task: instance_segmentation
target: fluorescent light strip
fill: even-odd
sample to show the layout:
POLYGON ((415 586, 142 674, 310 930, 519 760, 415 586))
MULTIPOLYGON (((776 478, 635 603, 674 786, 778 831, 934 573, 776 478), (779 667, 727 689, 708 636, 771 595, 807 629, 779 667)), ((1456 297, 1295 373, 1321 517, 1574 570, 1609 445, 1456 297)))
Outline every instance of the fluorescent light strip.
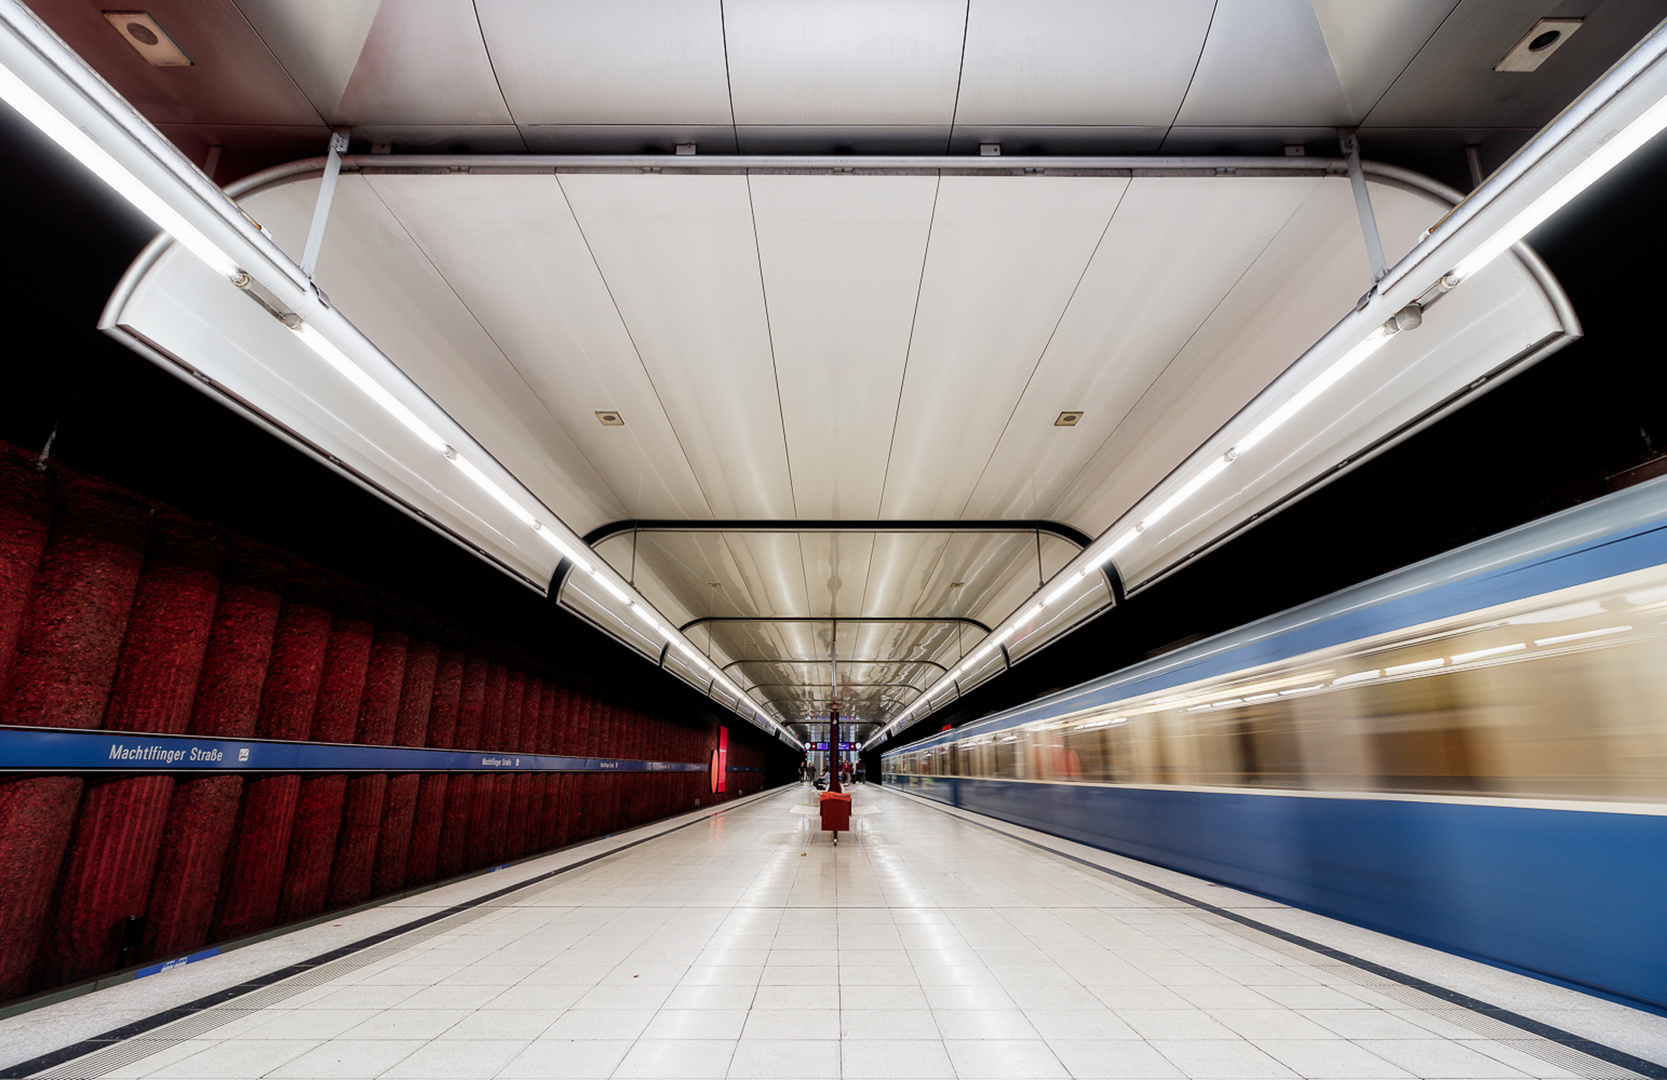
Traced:
MULTIPOLYGON (((98 142, 7 67, 0 65, 0 98, 191 253, 230 282, 248 280, 237 262, 204 234, 162 196, 124 166, 98 142)), ((527 506, 452 447, 438 433, 317 328, 291 315, 285 321, 300 340, 360 391, 433 450, 445 455, 467 478, 572 563, 592 576, 618 601, 634 607, 668 640, 680 640, 682 635, 664 625, 582 557, 555 529, 542 523, 527 506)), ((752 706, 759 719, 767 719, 752 706)))
POLYGON ((1612 134, 1594 151, 1462 260, 1454 269, 1453 275, 1461 281, 1471 276, 1488 264, 1667 127, 1667 98, 1662 98, 1618 132, 1612 134))
POLYGON ((292 328, 297 337, 347 379, 358 389, 397 420, 432 449, 443 453, 449 448, 444 439, 312 325, 300 321, 292 328))
MULTIPOLYGON (((594 568, 574 551, 554 530, 538 525, 539 535, 565 559, 584 572, 608 584, 605 579, 601 579, 594 568)), ((623 600, 624 593, 617 593, 623 600)))
POLYGON ((1376 328, 1317 377, 1305 386, 1237 442, 1234 454, 1242 454, 1257 445, 1385 344, 1394 332, 1387 324, 1376 328))
POLYGON ((1194 494, 1227 467, 1231 459, 1224 456, 1215 459, 1162 502, 1159 506, 1142 518, 1137 526, 1137 531, 1143 531, 1167 515, 1175 508, 1194 494))
POLYGON ((538 524, 537 520, 529 510, 465 457, 454 450, 445 456, 453 465, 478 487, 506 509, 523 524, 530 527, 538 524))
POLYGON ((238 278, 242 273, 235 261, 95 141, 10 70, 0 65, 0 98, 81 163, 180 244, 228 280, 238 278))
MULTIPOLYGON (((999 645, 1013 638, 1020 628, 1073 589, 1078 580, 1106 563, 1131 544, 1137 535, 1161 520, 1223 472, 1238 456, 1256 445, 1377 351, 1396 331, 1393 322, 1380 325, 1248 433, 1231 450, 1212 461, 1099 552, 1084 551, 1087 565, 1061 573, 1062 581, 1039 602, 992 633, 988 640, 999 645)), ((957 669, 945 675, 874 738, 881 738, 910 717, 926 701, 935 696, 945 684, 957 680, 967 669, 965 660, 957 669)), ((976 660, 979 655, 976 651, 970 659, 976 660)))

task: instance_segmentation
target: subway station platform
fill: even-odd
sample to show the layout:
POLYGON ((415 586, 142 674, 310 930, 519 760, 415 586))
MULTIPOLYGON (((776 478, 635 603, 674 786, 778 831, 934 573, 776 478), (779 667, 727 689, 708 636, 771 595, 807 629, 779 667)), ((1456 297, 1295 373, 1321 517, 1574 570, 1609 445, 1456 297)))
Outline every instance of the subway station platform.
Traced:
POLYGON ((1667 1076, 1667 1018, 1394 939, 1182 875, 867 785, 855 788, 856 828, 836 848, 805 813, 813 794, 799 785, 557 852, 0 1021, 0 1076, 248 1078, 821 1077, 1459 1078, 1667 1076))

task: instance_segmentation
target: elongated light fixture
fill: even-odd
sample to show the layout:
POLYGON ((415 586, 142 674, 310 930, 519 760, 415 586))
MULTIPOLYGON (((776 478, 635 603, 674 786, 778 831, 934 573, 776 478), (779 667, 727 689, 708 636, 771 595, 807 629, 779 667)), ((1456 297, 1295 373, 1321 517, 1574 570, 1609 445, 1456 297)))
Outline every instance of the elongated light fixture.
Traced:
MULTIPOLYGON (((661 622, 644 599, 634 597, 582 554, 583 543, 570 538, 552 513, 541 520, 542 503, 511 475, 503 483, 480 464, 490 457, 461 427, 450 439, 391 388, 365 365, 367 361, 396 380, 410 381, 375 345, 323 301, 304 274, 248 219, 18 0, 0 0, 0 98, 204 264, 277 315, 303 344, 428 448, 443 456, 475 486, 602 587, 617 602, 636 609, 659 634, 691 655, 699 655, 680 633, 661 622), (248 269, 209 235, 211 231, 250 256, 248 269), (323 327, 303 316, 303 310, 330 325, 323 327), (356 360, 342 344, 345 340, 363 357, 356 360)), ((737 684, 706 666, 715 683, 747 706, 751 715, 791 739, 788 729, 766 716, 737 684)), ((450 418, 413 385, 411 394, 450 423, 450 418)))
MULTIPOLYGON (((1442 220, 1368 292, 1367 303, 1382 303, 1386 296, 1401 296, 1402 310, 1368 332, 1217 457, 1132 525, 1116 524, 1097 540, 1056 576, 1041 605, 1052 605, 1067 596, 1078 582, 1125 550, 1142 532, 1195 494, 1242 455, 1253 449, 1381 348, 1397 331, 1419 325, 1423 304, 1472 277, 1667 127, 1667 22, 1661 23, 1510 161, 1442 220), (1452 265, 1452 270, 1415 286, 1410 279, 1448 244, 1464 245, 1479 226, 1492 229, 1452 265), (1501 208, 1517 201, 1522 204, 1494 225, 1477 220, 1498 220, 1501 208), (1579 155, 1574 164, 1565 164, 1570 154, 1579 155)), ((901 726, 985 657, 1038 611, 1034 606, 992 630, 986 645, 925 690, 913 703, 867 741, 872 746, 901 726)))

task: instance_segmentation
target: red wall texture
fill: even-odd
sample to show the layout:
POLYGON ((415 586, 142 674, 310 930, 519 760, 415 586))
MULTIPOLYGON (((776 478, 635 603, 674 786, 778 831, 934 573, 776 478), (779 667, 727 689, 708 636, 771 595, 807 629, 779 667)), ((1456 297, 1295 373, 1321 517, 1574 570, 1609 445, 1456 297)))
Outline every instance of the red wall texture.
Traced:
MULTIPOLYGON (((703 720, 653 715, 575 684, 551 663, 90 478, 0 445, 0 724, 707 762, 719 730, 703 720)), ((730 773, 726 795, 711 795, 707 773, 300 775, 0 775, 0 1000, 213 944, 761 789, 764 751, 732 742, 730 773), (122 956, 121 927, 128 916, 144 917, 142 942, 122 956)))

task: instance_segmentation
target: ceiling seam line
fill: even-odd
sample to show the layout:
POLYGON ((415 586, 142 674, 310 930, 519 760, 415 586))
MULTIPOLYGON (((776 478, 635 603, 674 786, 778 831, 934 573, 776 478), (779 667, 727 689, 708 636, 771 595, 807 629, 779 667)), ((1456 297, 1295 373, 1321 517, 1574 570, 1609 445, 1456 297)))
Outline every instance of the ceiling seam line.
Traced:
MULTIPOLYGON (((773 335, 773 328, 754 201, 751 186, 751 172, 744 176, 749 206, 749 218, 754 238, 755 258, 759 276, 760 294, 771 356, 772 372, 778 409, 778 417, 783 443, 783 450, 789 484, 789 494, 795 518, 798 514, 796 483, 792 463, 791 443, 787 432, 778 365, 773 335)), ((804 610, 808 613, 811 609, 811 594, 802 533, 795 533, 799 553, 801 576, 804 588, 804 610)))
POLYGON ((889 470, 894 456, 898 426, 900 422, 903 399, 906 393, 908 370, 914 335, 918 327, 919 308, 929 261, 931 240, 935 227, 936 206, 941 192, 942 173, 940 170, 935 181, 933 205, 929 217, 926 239, 923 248, 920 274, 917 284, 917 293, 911 319, 911 325, 905 352, 903 367, 898 384, 898 394, 894 412, 893 428, 889 439, 886 465, 882 479, 880 502, 880 511, 884 512, 886 490, 889 485, 889 470))
POLYGON ((970 28, 970 8, 971 0, 966 0, 963 11, 963 38, 957 75, 957 82, 948 131, 946 135, 945 154, 949 154, 954 140, 955 128, 958 116, 959 95, 964 79, 966 49, 970 28))
MULTIPOLYGON (((538 401, 553 422, 555 418, 541 394, 535 389, 471 306, 458 292, 450 280, 435 263, 432 255, 410 230, 403 220, 385 200, 370 178, 365 177, 366 187, 398 225, 412 245, 422 256, 438 279, 444 283, 447 289, 527 390, 534 400, 538 401)), ((574 448, 609 492, 614 492, 583 448, 574 440, 574 448)), ((519 475, 505 466, 506 471, 531 489, 519 475)), ((554 508, 545 503, 545 508, 560 520, 554 508)))
POLYGON ((751 172, 744 176, 749 206, 749 217, 754 237, 755 259, 759 275, 760 295, 766 327, 766 333, 771 355, 772 373, 778 405, 778 417, 783 443, 784 458, 788 469, 789 491, 795 518, 798 514, 796 491, 793 473, 790 441, 787 432, 777 359, 773 336, 773 325, 768 298, 768 293, 751 185, 751 172))
POLYGON ((730 109, 732 136, 739 154, 739 132, 735 114, 731 73, 727 42, 727 13, 724 0, 719 0, 720 36, 725 61, 726 93, 730 109))
POLYGON ((1370 108, 1363 112, 1357 126, 1365 126, 1377 108, 1401 80, 1423 52, 1453 17, 1462 4, 1462 0, 1453 0, 1452 6, 1443 18, 1431 32, 1402 68, 1373 102, 1370 108))
POLYGON ((524 152, 530 152, 522 127, 509 103, 505 94, 492 57, 491 49, 480 20, 478 0, 471 0, 470 6, 483 49, 495 86, 498 90, 511 124, 515 127, 518 139, 521 143, 524 152))
MULTIPOLYGON (((1090 467, 1095 459, 1099 457, 1128 420, 1153 391, 1171 369, 1193 339, 1200 333, 1223 303, 1228 299, 1255 267, 1267 251, 1289 226, 1291 222, 1303 208, 1313 199, 1320 189, 1317 181, 1309 194, 1290 213, 1280 227, 1273 232, 1254 258, 1250 260, 1243 271, 1221 295, 1182 343, 1178 347, 1160 371, 1125 412, 1123 417, 1112 429, 1095 452, 1066 488, 1067 493, 1075 487, 1090 467)), ((1140 503, 1140 499, 1146 498, 1156 486, 1156 484, 1139 497, 1124 513, 1140 503)), ((1107 527, 1115 523, 1115 518, 1107 527)), ((1125 581, 1125 591, 1129 588, 1125 581)), ((1212 430, 1210 438, 1215 434, 1212 430)), ((1157 484, 1163 483, 1161 478, 1157 484)), ((1208 437, 1203 441, 1208 442, 1208 437)), ((1237 415, 1237 409, 1233 415, 1237 415)))
POLYGON ((1179 100, 1175 112, 1166 128, 1164 137, 1159 146, 1159 152, 1173 133, 1197 75, 1204 54, 1207 49, 1215 15, 1219 8, 1220 0, 1214 0, 1197 56, 1186 87, 1179 100))
POLYGON ((978 477, 970 488, 961 512, 964 516, 997 453, 1006 435, 1055 338, 1101 248, 1113 222, 1133 182, 1132 177, 1125 184, 1107 218, 1101 232, 1041 349, 1038 354, 1024 386, 1016 397, 1013 407, 990 451, 978 477))
POLYGON ((708 514, 716 517, 711 498, 700 478, 677 426, 673 421, 643 356, 642 351, 623 312, 586 232, 557 172, 551 175, 591 259, 592 264, 613 306, 621 327, 625 333, 667 426, 682 456, 690 477, 706 506, 708 514))

